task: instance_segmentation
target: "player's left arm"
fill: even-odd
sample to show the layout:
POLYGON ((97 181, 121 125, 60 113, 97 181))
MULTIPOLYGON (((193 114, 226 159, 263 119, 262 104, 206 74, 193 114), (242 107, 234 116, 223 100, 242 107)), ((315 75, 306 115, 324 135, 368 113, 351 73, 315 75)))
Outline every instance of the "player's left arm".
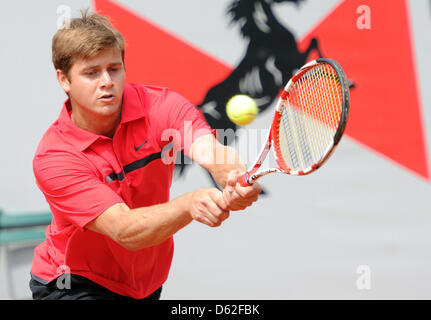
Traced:
POLYGON ((194 161, 207 170, 208 170, 218 185, 223 187, 223 196, 229 209, 234 211, 239 210, 243 210, 257 201, 258 196, 261 191, 260 185, 256 183, 248 187, 242 187, 237 183, 238 177, 246 172, 246 168, 244 163, 234 148, 222 145, 212 134, 206 134, 196 139, 191 145, 188 156, 194 161))

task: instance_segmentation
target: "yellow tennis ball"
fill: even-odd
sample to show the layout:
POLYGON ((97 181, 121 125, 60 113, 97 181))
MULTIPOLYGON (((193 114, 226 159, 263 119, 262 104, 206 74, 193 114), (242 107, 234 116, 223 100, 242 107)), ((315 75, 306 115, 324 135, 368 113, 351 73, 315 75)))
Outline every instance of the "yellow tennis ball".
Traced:
POLYGON ((226 108, 226 112, 230 120, 234 123, 238 125, 246 125, 252 122, 255 118, 259 111, 258 107, 255 101, 250 97, 246 95, 234 95, 227 103, 226 108))

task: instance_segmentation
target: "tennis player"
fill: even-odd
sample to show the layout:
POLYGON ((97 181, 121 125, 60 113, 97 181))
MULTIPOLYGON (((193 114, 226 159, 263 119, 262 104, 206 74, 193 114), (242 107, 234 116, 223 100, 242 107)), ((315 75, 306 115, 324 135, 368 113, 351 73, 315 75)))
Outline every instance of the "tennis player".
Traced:
MULTIPOLYGON (((261 190, 257 183, 250 187, 242 187, 237 184, 237 177, 246 169, 234 150, 218 143, 201 113, 182 96, 166 88, 129 83, 125 83, 124 40, 120 33, 112 27, 107 18, 100 15, 83 13, 81 18, 70 19, 67 28, 59 29, 52 39, 52 56, 58 82, 68 96, 57 119, 44 134, 35 153, 33 167, 37 185, 43 193, 53 214, 52 222, 46 229, 46 240, 35 249, 31 275, 30 286, 34 299, 159 299, 163 283, 167 279, 173 255, 173 235, 194 220, 212 227, 220 226, 233 210, 243 210, 256 201, 261 190), (164 148, 169 144, 173 145, 173 150, 182 150, 192 159, 210 172, 223 191, 213 188, 202 188, 170 200, 169 194, 175 162, 165 160, 164 148), (218 161, 227 158, 235 161, 218 161)), ((151 43, 146 46, 151 51, 151 43)))

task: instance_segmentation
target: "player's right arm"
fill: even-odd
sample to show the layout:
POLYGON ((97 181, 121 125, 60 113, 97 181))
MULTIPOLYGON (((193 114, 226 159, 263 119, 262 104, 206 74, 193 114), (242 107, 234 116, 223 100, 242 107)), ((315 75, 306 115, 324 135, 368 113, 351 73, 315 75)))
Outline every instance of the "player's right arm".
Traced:
POLYGON ((122 198, 105 183, 100 180, 95 169, 84 159, 77 155, 65 152, 54 152, 36 156, 33 162, 33 168, 37 184, 43 193, 49 204, 51 209, 63 222, 64 218, 82 231, 88 229, 106 235, 124 247, 130 250, 137 250, 161 243, 194 220, 212 227, 218 226, 230 215, 224 203, 222 192, 215 188, 200 189, 183 195, 166 203, 150 206, 130 209, 124 202, 122 198))
POLYGON ((108 236, 124 247, 130 250, 137 250, 162 243, 193 220, 198 221, 212 227, 217 227, 229 216, 229 212, 225 208, 222 195, 218 189, 212 188, 200 189, 183 195, 166 203, 141 208, 129 209, 125 203, 118 203, 109 208, 94 220, 88 223, 85 228, 108 236))

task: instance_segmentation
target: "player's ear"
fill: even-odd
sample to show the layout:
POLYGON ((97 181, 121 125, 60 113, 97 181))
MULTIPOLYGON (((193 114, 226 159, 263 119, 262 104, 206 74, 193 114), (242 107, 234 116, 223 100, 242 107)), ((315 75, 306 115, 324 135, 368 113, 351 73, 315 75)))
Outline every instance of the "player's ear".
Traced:
POLYGON ((68 77, 62 70, 58 69, 57 68, 56 73, 57 79, 60 85, 67 94, 69 93, 70 89, 70 81, 68 77))

